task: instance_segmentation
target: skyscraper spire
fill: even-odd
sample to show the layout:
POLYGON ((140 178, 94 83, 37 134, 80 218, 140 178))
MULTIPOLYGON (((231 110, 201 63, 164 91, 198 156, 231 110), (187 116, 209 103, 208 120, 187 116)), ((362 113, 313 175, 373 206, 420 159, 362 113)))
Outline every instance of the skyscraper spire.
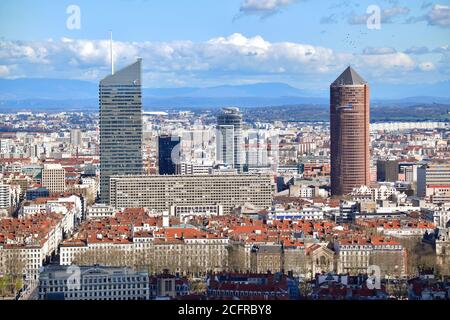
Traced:
POLYGON ((334 81, 332 85, 338 86, 347 85, 363 85, 368 83, 350 66, 348 66, 346 70, 334 81))
POLYGON ((111 75, 114 75, 114 61, 113 44, 113 35, 111 30, 110 33, 110 51, 111 67, 111 75))

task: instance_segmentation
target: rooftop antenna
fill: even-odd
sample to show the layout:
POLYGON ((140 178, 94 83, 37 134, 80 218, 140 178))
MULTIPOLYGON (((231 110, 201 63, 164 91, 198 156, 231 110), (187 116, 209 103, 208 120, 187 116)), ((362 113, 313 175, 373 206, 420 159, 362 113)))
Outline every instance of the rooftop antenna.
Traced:
POLYGON ((114 75, 114 62, 113 45, 113 35, 111 30, 110 33, 110 50, 111 66, 111 74, 114 75))

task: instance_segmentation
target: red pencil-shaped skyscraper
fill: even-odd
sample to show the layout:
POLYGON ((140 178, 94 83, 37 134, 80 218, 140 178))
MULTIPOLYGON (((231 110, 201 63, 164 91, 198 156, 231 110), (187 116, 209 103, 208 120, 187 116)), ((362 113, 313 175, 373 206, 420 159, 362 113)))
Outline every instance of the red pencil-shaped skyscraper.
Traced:
POLYGON ((332 195, 344 195, 350 193, 354 187, 358 187, 362 185, 368 185, 370 181, 370 94, 369 84, 354 70, 350 66, 331 84, 330 91, 330 123, 331 145, 331 185, 332 195))

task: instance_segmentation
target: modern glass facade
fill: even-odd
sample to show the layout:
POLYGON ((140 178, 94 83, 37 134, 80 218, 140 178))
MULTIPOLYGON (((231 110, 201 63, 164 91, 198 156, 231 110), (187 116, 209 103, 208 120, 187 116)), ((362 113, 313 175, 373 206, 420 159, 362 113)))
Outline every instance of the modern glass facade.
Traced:
POLYGON ((242 171, 243 163, 243 151, 242 128, 242 115, 238 108, 224 108, 220 113, 217 120, 217 133, 216 137, 217 149, 217 160, 222 163, 232 167, 240 172, 242 171))
POLYGON ((100 201, 104 203, 109 203, 110 177, 116 175, 135 175, 142 174, 143 168, 142 143, 143 134, 142 113, 141 65, 141 59, 138 59, 135 63, 122 69, 100 81, 99 91, 100 113, 100 201))
POLYGON ((172 175, 179 174, 180 168, 180 143, 181 139, 177 136, 170 136, 164 135, 158 137, 158 159, 159 175, 172 175))

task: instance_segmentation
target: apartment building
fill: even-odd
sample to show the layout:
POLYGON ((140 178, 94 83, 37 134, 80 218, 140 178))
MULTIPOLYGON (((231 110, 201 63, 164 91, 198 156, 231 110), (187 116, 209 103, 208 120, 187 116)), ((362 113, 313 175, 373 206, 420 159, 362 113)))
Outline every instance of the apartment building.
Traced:
POLYGON ((107 217, 111 217, 115 215, 115 211, 114 207, 104 204, 94 204, 87 209, 86 214, 86 219, 99 219, 107 217))
POLYGON ((62 240, 64 230, 70 230, 73 225, 74 217, 67 214, 65 216, 59 213, 42 213, 19 219, 8 218, 0 220, 0 273, 20 276, 24 276, 25 280, 32 281, 37 279, 39 275, 39 270, 43 265, 44 261, 57 251, 58 247, 62 240))
POLYGON ((163 217, 151 217, 141 209, 130 210, 119 212, 113 217, 104 218, 99 220, 86 221, 80 228, 79 232, 62 243, 60 247, 60 265, 69 265, 73 263, 81 265, 101 264, 111 266, 136 266, 156 272, 161 272, 166 269, 175 272, 183 273, 190 272, 198 274, 204 273, 210 270, 221 270, 227 266, 228 256, 227 247, 230 239, 220 234, 203 231, 190 225, 163 226, 163 217))
MULTIPOLYGON (((135 232, 133 239, 99 237, 77 241, 70 240, 63 243, 60 248, 61 265, 69 265, 73 263, 80 265, 96 263, 115 266, 120 265, 132 265, 156 272, 161 272, 166 269, 172 272, 185 273, 203 274, 210 270, 220 271, 226 268, 228 259, 228 239, 210 234, 205 234, 194 229, 184 229, 171 236, 153 236, 147 232, 135 232)), ((169 229, 169 234, 174 231, 169 229)))
POLYGON ((276 244, 274 245, 256 245, 252 247, 251 254, 251 272, 258 273, 266 272, 269 270, 272 272, 281 272, 283 268, 283 249, 281 245, 276 244))
POLYGON ((205 217, 214 216, 219 216, 223 215, 223 207, 220 205, 208 205, 192 206, 188 205, 186 206, 180 205, 175 206, 171 206, 170 211, 170 215, 173 216, 180 217, 181 221, 197 216, 205 217))
POLYGON ((370 201, 385 200, 389 199, 393 196, 397 196, 401 193, 393 186, 387 185, 382 185, 375 188, 374 187, 362 186, 358 188, 354 188, 350 195, 354 201, 365 201, 367 200, 370 201))
POLYGON ((212 162, 206 163, 186 162, 182 162, 180 165, 180 174, 185 175, 206 175, 210 174, 212 167, 213 169, 213 164, 212 162))
POLYGON ((218 174, 199 177, 192 175, 160 176, 121 176, 111 177, 110 193, 111 205, 117 208, 139 208, 143 207, 157 211, 168 211, 172 205, 223 205, 223 214, 230 214, 233 208, 248 204, 262 208, 269 208, 272 204, 274 185, 272 177, 268 175, 226 174, 218 174))
POLYGON ((450 226, 450 203, 448 203, 443 205, 437 206, 432 206, 428 208, 422 208, 421 212, 424 218, 429 221, 432 221, 437 228, 442 228, 444 229, 450 226))
POLYGON ((292 279, 283 274, 263 273, 247 273, 243 274, 233 273, 221 273, 219 274, 209 274, 207 280, 208 285, 207 292, 207 296, 212 299, 226 300, 230 299, 245 300, 287 300, 293 297, 297 291, 292 289, 299 285, 292 279))
POLYGON ((0 182, 0 209, 9 209, 11 205, 11 189, 10 185, 6 184, 1 184, 0 182))
POLYGON ((39 282, 39 300, 52 300, 56 299, 61 300, 148 300, 150 296, 148 272, 136 272, 130 268, 116 267, 102 267, 95 265, 93 266, 50 266, 40 273, 39 282))
POLYGON ((51 192, 65 192, 65 171, 61 165, 62 164, 45 164, 42 173, 42 187, 46 188, 51 192))
POLYGON ((400 243, 392 238, 384 237, 373 237, 369 239, 362 237, 342 239, 335 242, 334 249, 338 255, 337 266, 337 273, 354 275, 367 273, 369 267, 374 265, 380 267, 381 276, 396 276, 405 275, 407 271, 407 255, 406 251, 400 243))

